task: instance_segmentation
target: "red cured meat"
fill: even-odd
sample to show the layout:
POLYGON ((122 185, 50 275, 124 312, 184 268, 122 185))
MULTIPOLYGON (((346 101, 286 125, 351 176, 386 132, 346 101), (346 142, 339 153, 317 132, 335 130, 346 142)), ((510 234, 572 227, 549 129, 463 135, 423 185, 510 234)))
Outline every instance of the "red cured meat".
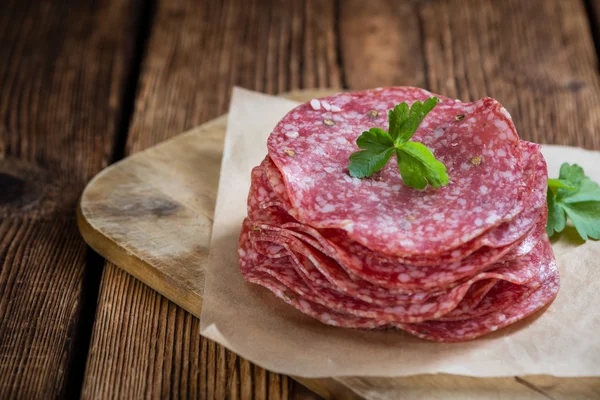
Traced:
MULTIPOLYGON (((346 313, 359 317, 371 318, 380 322, 385 321, 416 322, 426 320, 446 313, 457 305, 469 289, 467 283, 455 288, 448 293, 435 299, 419 304, 398 305, 394 307, 378 307, 344 295, 331 289, 327 289, 313 285, 309 285, 311 281, 301 279, 288 259, 284 258, 270 259, 266 257, 262 257, 252 248, 249 239, 245 238, 240 241, 240 252, 250 264, 242 268, 245 277, 256 275, 256 282, 270 289, 277 295, 287 301, 298 299, 307 301, 327 307, 326 313, 346 313), (271 279, 266 279, 264 275, 256 274, 262 272, 270 275, 286 288, 284 289, 274 284, 271 279)), ((303 261, 298 257, 292 257, 297 264, 303 261)))
MULTIPOLYGON (((462 282, 446 287, 436 288, 431 291, 413 293, 409 296, 395 293, 373 285, 358 278, 354 279, 343 271, 336 262, 321 254, 310 246, 302 243, 294 238, 260 231, 249 233, 250 240, 254 242, 255 248, 259 253, 271 258, 275 258, 291 256, 306 261, 298 263, 298 272, 318 286, 337 290, 347 295, 361 299, 367 302, 382 305, 391 305, 399 303, 413 302, 411 295, 429 296, 441 294, 462 282), (272 252, 268 251, 272 247, 276 247, 278 251, 272 252)), ((539 241, 535 250, 527 254, 511 260, 507 260, 491 265, 484 275, 477 275, 469 280, 474 282, 484 278, 504 279, 517 284, 525 284, 535 277, 540 266, 540 255, 543 251, 544 241, 539 241)), ((416 302, 421 303, 418 299, 416 302)))
MULTIPOLYGON (((347 290, 347 275, 353 276, 354 285, 358 287, 377 286, 400 292, 411 292, 417 290, 424 290, 446 286, 485 269, 492 265, 512 250, 518 243, 501 248, 483 248, 464 259, 453 263, 430 266, 417 266, 395 263, 387 263, 374 258, 361 258, 332 246, 324 246, 322 251, 304 246, 305 255, 313 262, 332 283, 347 290)), ((532 237, 523 239, 537 242, 545 232, 545 227, 539 225, 527 235, 532 237)), ((258 226, 261 231, 275 230, 278 237, 287 235, 277 228, 259 224, 258 226)))
MULTIPOLYGON (((516 241, 533 226, 540 214, 540 210, 545 206, 545 190, 547 179, 546 164, 539 152, 539 145, 524 146, 527 150, 528 158, 531 162, 528 173, 533 179, 523 201, 525 210, 514 219, 502 224, 459 248, 444 253, 426 257, 418 256, 389 257, 381 254, 351 240, 344 230, 325 230, 329 241, 333 241, 335 246, 360 257, 375 257, 386 261, 404 263, 415 265, 437 265, 444 262, 453 262, 464 258, 483 246, 496 247, 506 246, 516 241), (534 150, 538 153, 529 153, 534 150)), ((258 216, 253 221, 274 224, 310 235, 320 241, 324 240, 320 232, 309 226, 292 221, 287 211, 275 208, 283 207, 289 211, 291 207, 285 197, 280 197, 282 185, 280 181, 280 176, 271 162, 267 158, 262 165, 269 178, 256 183, 263 191, 272 193, 274 187, 280 187, 279 191, 267 202, 258 203, 262 209, 257 212, 249 207, 249 216, 252 212, 258 216)))
POLYGON ((453 311, 437 319, 437 321, 463 321, 486 315, 503 309, 509 305, 517 303, 521 301, 539 287, 540 283, 537 282, 524 285, 517 285, 506 282, 500 282, 492 288, 479 300, 478 304, 461 307, 462 303, 453 311))
POLYGON ((460 304, 456 309, 440 318, 439 321, 456 321, 470 319, 503 309, 509 305, 519 302, 540 286, 547 275, 547 256, 551 251, 549 241, 544 237, 532 253, 520 258, 518 263, 515 259, 505 263, 506 265, 490 272, 496 273, 503 279, 483 296, 476 304, 460 304))
POLYGON ((429 147, 440 161, 446 165, 451 182, 448 186, 436 189, 417 190, 404 186, 394 163, 388 163, 377 176, 367 179, 352 178, 347 174, 348 155, 357 150, 355 141, 361 132, 375 126, 387 128, 387 110, 404 100, 410 103, 433 96, 428 91, 411 88, 390 88, 381 90, 335 95, 324 100, 340 108, 342 112, 335 113, 321 109, 313 110, 309 104, 299 106, 286 115, 275 128, 268 140, 269 156, 281 172, 292 208, 289 213, 300 222, 319 228, 337 228, 346 230, 352 239, 375 251, 390 255, 433 254, 458 247, 520 212, 519 193, 526 181, 518 138, 511 118, 498 102, 488 98, 469 104, 444 98, 423 121, 413 138, 429 147), (379 112, 379 117, 371 118, 370 109, 379 112), (324 119, 335 121, 334 125, 323 123, 324 119))
MULTIPOLYGON (((300 260, 295 262, 296 271, 309 286, 332 290, 376 306, 394 306, 400 304, 421 304, 437 296, 444 295, 457 286, 469 281, 458 282, 443 288, 435 288, 430 291, 418 291, 411 293, 395 293, 381 288, 359 279, 355 280, 344 273, 334 261, 325 257, 320 260, 328 260, 327 264, 315 266, 312 260, 317 258, 315 250, 307 246, 303 247, 283 236, 258 234, 253 238, 256 251, 270 258, 286 257, 291 256, 300 260), (276 256, 266 250, 275 245, 278 249, 276 256)), ((486 279, 506 279, 514 283, 523 284, 534 278, 537 271, 538 266, 530 262, 532 256, 528 255, 519 259, 495 264, 484 274, 477 275, 471 280, 470 284, 486 279)))
POLYGON ((396 326, 412 334, 424 339, 442 342, 457 342, 471 340, 513 323, 535 312, 550 303, 557 295, 560 284, 558 269, 551 252, 547 257, 547 275, 537 289, 527 296, 522 297, 520 301, 515 303, 510 303, 505 307, 497 311, 462 321, 429 321, 417 324, 396 324, 396 326))
POLYGON ((444 320, 448 315, 457 314, 465 314, 470 311, 476 308, 486 296, 494 286, 498 283, 498 279, 490 279, 484 280, 475 283, 470 287, 469 291, 465 297, 454 310, 447 314, 437 319, 439 320, 444 320))
POLYGON ((413 138, 428 146, 448 169, 450 184, 444 188, 419 190, 404 187, 394 162, 370 178, 357 180, 347 174, 348 155, 357 149, 353 142, 362 131, 374 126, 387 127, 386 110, 402 101, 412 102, 430 97, 430 92, 412 88, 389 88, 335 96, 293 109, 275 128, 268 142, 269 155, 253 171, 248 203, 248 216, 240 236, 239 256, 242 273, 246 280, 263 286, 300 311, 326 324, 343 327, 369 329, 400 328, 428 340, 448 342, 470 340, 525 317, 553 299, 558 289, 559 280, 550 244, 545 232, 547 171, 539 145, 519 140, 509 115, 494 99, 485 99, 472 103, 463 103, 445 98, 424 120, 413 138))
MULTIPOLYGON (((357 316, 371 318, 381 321, 410 322, 418 322, 436 318, 455 308, 465 295, 468 290, 468 285, 459 286, 446 295, 436 297, 420 304, 399 304, 395 306, 383 307, 370 304, 342 294, 334 290, 316 286, 308 286, 309 279, 303 282, 289 262, 279 263, 277 265, 267 258, 262 265, 256 269, 271 274, 287 287, 297 293, 303 298, 322 305, 333 311, 344 312, 357 316)), ((294 262, 302 262, 296 258, 294 262)))
MULTIPOLYGON (((346 235, 339 230, 328 230, 329 235, 326 240, 316 229, 296 223, 284 223, 281 227, 290 229, 285 233, 299 236, 293 229, 308 232, 316 241, 305 235, 300 238, 339 262, 350 274, 355 274, 366 280, 391 289, 413 290, 418 287, 426 289, 431 287, 444 285, 461 278, 498 260, 520 243, 516 242, 500 248, 483 248, 466 258, 457 262, 418 268, 414 266, 396 262, 386 262, 380 257, 376 257, 372 251, 358 244, 348 244, 346 235), (412 284, 413 276, 427 276, 432 283, 424 283, 421 279, 412 284), (438 275, 443 275, 439 283, 435 281, 438 275), (450 274, 459 275, 455 279, 450 274), (431 269, 438 273, 430 273, 431 269), (345 251, 344 246, 350 249, 345 251)), ((545 196, 540 196, 540 189, 534 195, 530 196, 534 201, 527 204, 528 209, 521 214, 526 214, 526 219, 532 219, 534 209, 536 214, 536 218, 541 222, 540 215, 545 205, 545 196)), ((272 221, 279 224, 285 221, 286 215, 283 211, 274 211, 268 207, 249 214, 262 212, 264 216, 256 220, 269 220, 268 211, 277 214, 272 221)), ((543 157, 537 165, 536 173, 538 177, 536 188, 545 187, 546 175, 543 157)), ((544 228, 540 226, 533 233, 522 238, 526 243, 535 244, 544 228)), ((267 230, 271 229, 276 230, 280 228, 263 224, 256 224, 262 229, 267 230)), ((257 204, 267 204, 271 202, 262 200, 257 204)), ((268 188, 261 187, 263 192, 268 193, 268 188)), ((524 247, 520 246, 522 255, 524 247)), ((394 260, 388 256, 387 260, 394 260)), ((261 180, 261 185, 266 184, 261 180)), ((528 222, 525 226, 530 227, 528 222)))
MULTIPOLYGON (((328 312, 345 312, 357 317, 372 318, 380 322, 417 322, 439 318, 451 312, 463 300, 473 284, 479 281, 494 279, 509 279, 522 284, 526 282, 509 275, 506 271, 525 269, 536 269, 533 275, 544 276, 546 258, 549 245, 547 240, 542 240, 534 254, 523 257, 519 260, 485 273, 479 274, 470 280, 454 288, 442 295, 430 298, 426 301, 415 304, 406 304, 387 307, 376 306, 342 294, 333 290, 314 285, 311 280, 301 278, 294 267, 303 264, 311 265, 309 261, 290 253, 292 262, 286 258, 271 259, 259 256, 252 247, 248 238, 243 238, 240 244, 240 249, 255 263, 250 269, 267 273, 293 292, 293 296, 288 293, 284 296, 289 298, 295 296, 326 307, 328 312)), ((500 296, 494 304, 506 305, 514 296, 509 296, 512 292, 508 290, 504 295, 500 296)), ((264 286, 272 290, 272 284, 264 286)), ((484 298, 484 309, 490 307, 485 304, 484 298)), ((516 294, 520 293, 517 285, 516 294)), ((490 286, 485 284, 483 290, 490 286)), ((513 276, 519 276, 518 272, 513 276)))
POLYGON ((260 271, 252 270, 246 273, 244 277, 249 282, 258 284, 268 289, 278 297, 302 312, 326 324, 340 327, 369 329, 387 327, 387 323, 367 318, 354 317, 345 313, 335 313, 323 306, 305 299, 299 298, 290 294, 286 287, 275 278, 268 274, 260 271))
POLYGON ((297 222, 285 210, 283 204, 278 196, 269 184, 266 177, 265 164, 269 161, 265 160, 261 165, 254 168, 251 173, 251 185, 248 197, 247 210, 249 219, 254 222, 267 221, 272 221, 278 224, 282 224, 288 222, 297 222))
MULTIPOLYGON (((245 223, 240 239, 240 246, 238 251, 241 270, 244 277, 248 282, 254 283, 262 286, 268 289, 278 297, 302 312, 326 324, 340 327, 369 329, 387 327, 388 323, 368 318, 355 317, 346 313, 342 313, 334 312, 323 306, 297 296, 290 292, 288 288, 271 275, 265 272, 257 270, 254 266, 261 261, 257 252, 251 252, 245 245, 247 242, 247 234, 250 227, 245 223)), ((285 259, 281 258, 272 262, 286 263, 285 259)))

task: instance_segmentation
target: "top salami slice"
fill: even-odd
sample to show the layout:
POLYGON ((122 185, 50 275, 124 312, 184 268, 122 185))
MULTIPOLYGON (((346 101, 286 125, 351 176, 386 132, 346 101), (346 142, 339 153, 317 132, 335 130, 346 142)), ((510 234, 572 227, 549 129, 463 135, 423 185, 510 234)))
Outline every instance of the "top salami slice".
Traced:
POLYGON ((334 95, 302 105, 289 112, 277 125, 268 140, 269 155, 281 173, 292 208, 289 213, 299 221, 317 228, 342 228, 354 240, 373 250, 390 255, 435 254, 458 247, 504 221, 511 219, 521 211, 522 203, 518 199, 527 178, 523 171, 524 162, 518 137, 509 113, 496 101, 488 97, 472 103, 465 103, 438 96, 441 101, 424 119, 412 139, 424 143, 446 167, 451 182, 446 187, 417 190, 403 185, 396 163, 391 161, 379 172, 370 178, 362 179, 353 178, 347 173, 348 157, 357 150, 355 141, 362 132, 373 127, 388 128, 387 111, 402 102, 411 103, 434 96, 430 92, 417 88, 397 87, 334 95))

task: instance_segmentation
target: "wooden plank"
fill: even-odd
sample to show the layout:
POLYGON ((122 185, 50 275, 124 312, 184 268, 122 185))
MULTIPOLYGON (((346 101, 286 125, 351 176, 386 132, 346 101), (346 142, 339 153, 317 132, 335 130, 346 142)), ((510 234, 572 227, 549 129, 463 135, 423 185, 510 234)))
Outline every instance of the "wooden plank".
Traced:
MULTIPOLYGON (((127 142, 126 153, 131 154, 178 134, 192 127, 226 112, 232 86, 237 85, 270 93, 277 93, 301 87, 333 87, 341 84, 335 49, 334 26, 334 12, 331 2, 318 1, 294 2, 287 5, 277 1, 233 1, 196 3, 192 2, 163 0, 158 2, 154 23, 143 68, 132 127, 127 142)), ((83 391, 84 397, 130 397, 142 393, 147 397, 165 396, 210 398, 309 399, 316 397, 289 378, 268 372, 251 364, 209 341, 200 338, 198 320, 109 263, 105 269, 98 306, 97 322, 94 331, 83 391)))
POLYGON ((406 86, 427 87, 426 72, 424 61, 421 25, 415 4, 411 1, 377 0, 373 1, 343 0, 340 5, 339 26, 339 44, 345 82, 351 89, 365 89, 390 86, 406 86))
MULTIPOLYGON (((598 90, 594 53, 589 53, 591 41, 587 32, 585 14, 581 2, 540 1, 524 2, 494 2, 490 1, 429 1, 404 3, 372 1, 366 6, 360 2, 343 2, 339 24, 344 76, 350 87, 378 86, 382 84, 418 85, 467 100, 489 94, 498 98, 511 109, 524 138, 597 147, 595 106, 597 102, 598 90), (386 32, 401 38, 415 38, 415 20, 420 48, 397 38, 391 41, 410 54, 386 55, 390 50, 385 40, 386 32), (385 22, 386 10, 393 23, 387 22, 385 30, 356 28, 369 25, 371 13, 385 22), (368 63, 369 57, 379 57, 389 66, 378 69, 378 63, 368 63), (567 55, 560 43, 570 44, 567 55), (506 33, 506 25, 513 29, 506 33), (529 38, 524 42, 519 35, 529 38)), ((340 387, 350 394, 367 398, 432 398, 453 394, 458 398, 502 397, 506 393, 512 393, 514 398, 568 398, 571 393, 580 398, 596 398, 598 380, 568 380, 544 377, 523 379, 478 380, 453 377, 416 377, 410 379, 387 380, 352 378, 329 379, 305 382, 325 396, 339 393, 340 387)), ((230 364, 206 343, 207 366, 200 370, 200 381, 209 383, 203 396, 214 397, 225 392, 218 378, 230 364)), ((230 391, 232 396, 255 394, 260 399, 268 394, 266 374, 260 369, 254 376, 254 382, 242 379, 242 383, 230 391)), ((143 368, 144 362, 124 362, 117 349, 107 352, 121 363, 105 362, 99 367, 88 366, 88 375, 97 370, 110 369, 105 380, 123 372, 121 364, 134 371, 136 365, 143 368)), ((102 297, 109 299, 103 307, 108 309, 129 294, 124 291, 102 297)), ((253 67, 265 70, 272 59, 259 54, 253 67)), ((129 318, 122 312, 115 316, 102 316, 104 320, 115 320, 114 327, 129 318)), ((239 373, 236 368, 231 376, 249 375, 250 365, 240 362, 239 373)), ((310 64, 307 71, 319 70, 310 64)), ((129 278, 125 277, 118 282, 127 282, 129 278)), ((112 387, 107 394, 115 393, 112 387)))
POLYGON ((583 1, 510 1, 502 2, 486 1, 452 1, 436 3, 423 3, 419 11, 425 37, 425 53, 429 87, 433 90, 466 100, 479 98, 486 95, 497 98, 509 109, 523 138, 542 143, 565 144, 596 149, 600 148, 600 113, 597 108, 600 100, 596 57, 583 1))
POLYGON ((597 56, 600 56, 600 0, 584 0, 584 5, 586 6, 586 10, 588 14, 589 25, 591 34, 594 42, 597 56))
POLYGON ((0 158, 0 397, 5 398, 27 398, 64 397, 77 393, 91 326, 82 325, 87 319, 84 313, 93 312, 94 298, 90 304, 85 296, 96 291, 99 282, 92 281, 97 274, 85 269, 92 259, 77 229, 74 212, 78 197, 89 179, 110 163, 122 114, 124 90, 131 65, 129 54, 133 51, 140 2, 113 0, 89 1, 68 0, 58 3, 51 1, 6 0, 2 2, 0 19, 0 158))
MULTIPOLYGON (((218 157, 207 157, 211 137, 225 136, 226 118, 220 117, 184 134, 134 155, 104 171, 91 182, 82 195, 79 219, 80 229, 87 242, 102 255, 139 280, 196 316, 200 316, 203 299, 203 278, 207 260, 199 259, 194 262, 178 262, 189 259, 189 254, 198 253, 198 245, 211 229, 210 220, 203 222, 204 216, 212 216, 217 183, 211 171, 219 166, 218 157), (176 159, 164 157, 173 154, 179 155, 176 159), (215 165, 206 167, 211 162, 215 165)), ((545 386, 584 398, 594 398, 600 383, 600 378, 592 379, 547 378, 543 379, 522 378, 482 379, 446 375, 423 376, 389 379, 365 378, 296 379, 327 398, 396 398, 402 396, 412 398, 416 396, 454 398, 478 398, 485 394, 485 398, 508 398, 537 399, 544 398, 545 386)), ((320 96, 314 89, 295 93, 293 97, 305 101, 320 96)), ((224 357, 217 356, 217 361, 206 371, 209 377, 223 363, 224 357)), ((258 382, 262 388, 266 381, 262 369, 258 382)), ((220 386, 207 397, 218 397, 220 386)))
MULTIPOLYGON (((396 2, 347 0, 342 5, 340 44, 346 81, 350 87, 368 87, 390 85, 411 85, 425 87, 435 92, 467 101, 489 96, 496 98, 510 111, 521 136, 525 139, 542 143, 564 144, 600 150, 600 89, 597 70, 598 63, 583 1, 539 0, 520 1, 466 0, 420 1, 398 7, 396 2), (390 55, 390 44, 405 51, 402 55, 390 55), (386 22, 385 15, 395 15, 395 23, 386 22), (390 40, 387 32, 395 32, 390 40), (397 35, 406 39, 392 39, 397 35), (366 27, 359 31, 356 26, 366 27), (414 37, 417 31, 421 37, 414 37)), ((550 398, 568 398, 570 393, 563 390, 565 386, 579 390, 577 398, 595 398, 600 390, 598 380, 573 382, 563 381, 543 384, 543 378, 520 379, 516 382, 530 387, 550 398)), ((373 381, 350 378, 338 380, 360 393, 368 393, 373 390, 373 381)), ((410 393, 420 387, 418 379, 409 384, 396 382, 388 393, 393 398, 403 392, 410 393)), ((467 383, 463 389, 475 387, 467 383)), ((467 394, 463 390, 460 394, 464 399, 467 394)), ((597 12, 599 3, 593 0, 597 12)))
POLYGON ((392 1, 362 2, 358 0, 343 1, 340 39, 343 64, 347 84, 351 87, 370 87, 388 85, 411 85, 425 87, 435 92, 467 101, 489 96, 496 98, 510 111, 523 138, 543 143, 565 144, 600 149, 600 122, 597 61, 583 1, 538 0, 526 1, 459 0, 407 2, 400 5, 392 1), (395 19, 391 22, 385 18, 391 15, 395 19))

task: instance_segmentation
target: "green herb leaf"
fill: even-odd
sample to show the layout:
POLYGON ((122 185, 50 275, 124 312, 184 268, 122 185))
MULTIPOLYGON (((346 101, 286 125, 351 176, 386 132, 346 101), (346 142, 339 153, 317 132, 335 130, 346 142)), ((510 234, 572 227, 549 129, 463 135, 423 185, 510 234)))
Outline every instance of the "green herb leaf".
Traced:
POLYGON ((437 97, 428 98, 424 103, 417 101, 411 106, 409 115, 405 122, 402 126, 399 133, 395 139, 397 143, 406 142, 413 136, 420 124, 428 113, 434 108, 438 101, 437 97))
POLYGON ((386 148, 393 147, 394 143, 389 133, 384 130, 380 128, 372 128, 368 131, 364 131, 359 137, 356 142, 359 148, 366 149, 372 149, 381 150, 386 148))
POLYGON ((420 143, 416 142, 406 142, 396 150, 401 175, 405 184, 411 187, 419 189, 424 189, 428 183, 435 188, 447 185, 449 180, 444 164, 438 161, 427 147, 420 143))
POLYGON ((575 164, 571 165, 565 163, 560 167, 559 179, 549 179, 547 196, 548 210, 548 220, 546 228, 549 236, 562 231, 566 225, 566 218, 569 217, 582 239, 600 239, 600 186, 585 175, 583 168, 575 164))
POLYGON ((389 133, 393 140, 395 141, 397 138, 403 125, 409 117, 409 108, 408 104, 404 102, 395 106, 393 110, 390 110, 388 114, 389 122, 389 133))
POLYGON ((350 157, 349 171, 352 177, 362 178, 370 176, 377 171, 381 169, 389 160, 394 151, 394 144, 392 139, 388 133, 382 129, 378 128, 372 128, 368 131, 363 132, 357 140, 358 148, 367 149, 353 153, 350 157))
POLYGON ((578 186, 579 182, 585 177, 585 174, 583 168, 576 164, 569 165, 568 163, 563 163, 560 168, 559 175, 559 179, 563 180, 570 183, 574 186, 578 186))
POLYGON ((561 206, 573 223, 578 233, 584 241, 589 237, 596 240, 600 239, 600 202, 594 201, 589 201, 587 202, 582 202, 567 204, 562 203, 561 206))
POLYGON ((424 189, 428 184, 435 188, 447 185, 449 181, 445 166, 435 158, 432 152, 421 143, 409 141, 427 114, 434 108, 438 101, 435 96, 423 102, 417 101, 409 108, 407 103, 398 104, 388 113, 389 121, 389 133, 379 128, 372 128, 368 131, 362 133, 356 142, 359 148, 364 150, 353 153, 350 157, 349 171, 351 176, 359 178, 368 177, 385 166, 392 154, 396 153, 399 170, 405 185, 418 189, 424 189))
POLYGON ((566 214, 564 210, 556 203, 555 199, 555 195, 549 187, 547 193, 548 215, 546 229, 548 236, 553 236, 555 232, 561 232, 564 228, 566 224, 566 214))
POLYGON ((559 179, 548 179, 548 187, 554 189, 562 188, 570 190, 576 190, 577 188, 569 184, 568 181, 559 179))
POLYGON ((572 203, 594 201, 600 202, 600 186, 595 182, 593 182, 589 177, 585 177, 579 181, 579 187, 574 191, 562 191, 558 192, 561 201, 565 203, 572 203))

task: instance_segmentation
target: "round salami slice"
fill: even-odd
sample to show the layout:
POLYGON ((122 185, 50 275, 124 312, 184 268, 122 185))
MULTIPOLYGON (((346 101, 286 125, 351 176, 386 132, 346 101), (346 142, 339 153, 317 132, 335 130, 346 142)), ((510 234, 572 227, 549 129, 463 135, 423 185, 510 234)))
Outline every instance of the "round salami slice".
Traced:
POLYGON ((508 262, 503 262, 493 265, 485 275, 478 275, 473 278, 454 283, 445 287, 437 288, 427 291, 417 291, 410 293, 398 293, 376 286, 357 277, 353 277, 345 273, 336 262, 324 256, 320 259, 317 251, 282 235, 277 235, 251 232, 251 238, 258 253, 272 258, 287 257, 291 256, 302 261, 296 263, 296 272, 305 280, 309 286, 333 290, 367 303, 383 307, 391 307, 401 304, 422 304, 426 301, 446 294, 456 287, 465 283, 471 284, 486 279, 505 279, 518 284, 524 284, 535 276, 535 265, 529 265, 530 256, 508 262), (273 246, 277 247, 277 251, 273 252, 268 251, 273 246), (316 265, 312 260, 318 260, 316 265))
POLYGON ((397 166, 390 162, 374 177, 363 179, 350 178, 347 169, 349 155, 357 150, 355 140, 364 131, 374 127, 387 128, 387 111, 399 103, 426 99, 433 94, 421 89, 409 88, 389 88, 355 93, 344 93, 323 99, 340 112, 304 104, 289 112, 275 128, 268 140, 269 156, 280 171, 287 195, 292 206, 289 213, 300 222, 318 228, 344 229, 351 239, 375 251, 390 255, 435 254, 458 247, 514 216, 520 212, 519 193, 525 185, 527 177, 523 170, 524 159, 517 134, 510 116, 498 102, 490 98, 471 103, 463 103, 438 96, 442 101, 426 117, 413 137, 415 141, 423 142, 447 168, 451 184, 437 189, 416 190, 403 185, 397 166))
POLYGON ((473 304, 464 301, 451 312, 438 319, 442 321, 457 321, 470 319, 501 310, 511 304, 517 303, 530 294, 542 284, 547 274, 547 254, 551 250, 549 241, 543 238, 534 251, 524 257, 504 263, 505 265, 487 272, 497 274, 499 282, 477 302, 473 304))
MULTIPOLYGON (((267 259, 256 269, 274 276, 279 281, 302 298, 322 305, 333 311, 342 312, 361 317, 371 318, 378 321, 397 322, 419 322, 439 317, 454 309, 468 291, 468 285, 465 284, 455 288, 445 295, 433 298, 421 304, 399 304, 395 306, 383 307, 373 305, 342 294, 334 290, 316 286, 308 286, 307 281, 302 280, 289 262, 273 262, 267 259)), ((297 257, 295 262, 301 262, 297 257)))
POLYGON ((489 292, 484 295, 476 305, 462 307, 462 303, 453 311, 437 319, 437 321, 464 321, 483 316, 503 309, 512 304, 518 303, 528 296, 539 287, 539 284, 515 285, 508 282, 499 282, 495 287, 491 288, 489 292))
POLYGON ((247 281, 265 287, 278 297, 294 307, 301 312, 326 324, 340 327, 369 329, 382 328, 389 326, 386 322, 368 318, 357 317, 343 312, 335 312, 328 308, 296 295, 292 292, 283 284, 271 275, 263 271, 258 270, 255 266, 269 261, 273 265, 289 263, 285 258, 270 260, 261 257, 258 253, 254 252, 247 239, 247 235, 251 229, 251 224, 245 222, 243 230, 240 236, 239 247, 238 251, 241 270, 244 277, 247 281))
MULTIPOLYGON (((255 263, 254 269, 267 273, 272 276, 301 298, 324 306, 336 312, 345 312, 355 316, 375 319, 379 321, 411 323, 424 321, 439 318, 453 311, 464 299, 472 286, 480 281, 486 281, 500 279, 507 279, 512 282, 522 284, 534 277, 539 272, 525 273, 520 271, 539 268, 545 250, 545 246, 539 246, 539 250, 530 255, 484 273, 480 273, 466 282, 449 290, 445 293, 437 296, 433 296, 422 302, 410 304, 397 304, 383 307, 366 302, 339 292, 330 286, 319 285, 299 272, 301 270, 310 275, 311 262, 301 254, 292 252, 287 253, 291 256, 274 260, 265 257, 255 263)), ((248 245, 242 245, 246 252, 254 251, 248 245)))
POLYGON ((266 159, 261 165, 254 168, 251 173, 251 182, 250 191, 248 196, 247 207, 248 218, 253 222, 270 221, 279 225, 289 222, 298 222, 285 211, 285 206, 268 182, 266 176, 265 165, 270 162, 266 159))
POLYGON ((547 275, 540 285, 530 294, 524 297, 518 302, 509 304, 498 311, 462 321, 431 321, 415 324, 396 324, 396 326, 412 334, 424 339, 442 342, 458 342, 471 340, 497 330, 524 318, 537 311, 551 302, 557 295, 560 284, 558 269, 551 252, 546 255, 547 268, 546 266, 547 275))
POLYGON ((498 283, 498 279, 490 279, 488 280, 484 280, 477 282, 472 285, 462 301, 453 311, 437 319, 438 320, 447 320, 448 315, 464 315, 477 307, 490 291, 498 283))
MULTIPOLYGON (((402 269, 401 273, 406 273, 407 265, 402 263, 386 262, 382 260, 398 260, 393 257, 377 257, 376 253, 358 244, 349 242, 345 233, 340 230, 325 230, 330 235, 326 238, 316 229, 294 222, 285 223, 290 217, 282 210, 273 211, 272 207, 268 206, 275 197, 266 200, 263 196, 257 204, 261 204, 260 209, 255 211, 250 210, 250 215, 261 214, 254 219, 281 224, 282 228, 289 229, 288 233, 296 235, 321 251, 335 258, 352 273, 357 272, 362 277, 368 280, 369 276, 363 276, 362 272, 368 273, 369 268, 381 269, 384 274, 402 269), (304 235, 300 235, 293 230, 308 233, 311 237, 304 235), (365 262, 369 264, 365 270, 365 262), (319 240, 311 240, 312 237, 319 240)), ((467 264, 480 264, 481 267, 486 267, 479 260, 494 262, 506 253, 506 248, 496 249, 485 248, 475 254, 475 256, 451 265, 454 270, 463 271, 467 264)), ((536 219, 542 222, 539 214, 544 214, 543 209, 545 195, 541 195, 542 190, 537 190, 530 196, 533 201, 527 203, 527 209, 523 212, 525 221, 533 219, 533 212, 537 213, 536 219)), ((536 187, 545 189, 546 171, 545 163, 542 157, 537 165, 536 171, 537 181, 536 187)), ((399 280, 384 275, 380 280, 376 280, 374 283, 384 285, 389 288, 396 288, 405 286, 399 280)), ((270 193, 268 183, 263 180, 252 187, 260 187, 259 192, 270 193)), ((523 242, 533 245, 537 242, 538 235, 528 235, 523 242)), ((525 254, 527 246, 519 246, 520 255, 525 254)), ((264 229, 281 229, 261 224, 257 225, 264 229)), ((420 275, 428 270, 420 267, 415 273, 420 275)), ((520 225, 529 228, 529 222, 520 225)), ((540 227, 536 232, 544 229, 540 227)), ((502 229, 501 226, 495 229, 502 229)), ((528 251, 533 247, 529 246, 528 251)), ((517 244, 512 242, 512 246, 517 244)), ((450 264, 446 263, 441 266, 450 264)))
POLYGON ((345 313, 336 313, 323 306, 305 299, 299 298, 289 292, 287 288, 276 279, 267 273, 251 270, 246 273, 245 278, 248 282, 255 283, 268 289, 281 299, 303 313, 320 321, 328 325, 349 328, 355 328, 370 329, 388 327, 385 322, 367 318, 355 317, 345 313))
POLYGON ((509 114, 497 101, 488 98, 469 104, 440 97, 441 102, 424 119, 413 138, 426 145, 447 168, 450 180, 446 187, 417 190, 404 186, 396 164, 392 161, 370 178, 354 179, 347 171, 349 155, 356 151, 355 139, 364 131, 374 127, 387 128, 387 111, 399 103, 425 100, 433 95, 421 89, 398 87, 354 93, 344 93, 324 99, 316 99, 291 111, 275 128, 268 140, 268 156, 252 172, 252 181, 247 205, 248 218, 244 221, 239 243, 239 257, 242 274, 247 281, 263 286, 300 311, 326 324, 343 327, 369 329, 399 328, 425 339, 444 342, 455 342, 473 339, 523 318, 547 304, 556 296, 559 284, 558 273, 545 227, 547 216, 546 194, 547 170, 539 145, 519 140, 509 114))
MULTIPOLYGON (((527 190, 523 190, 524 198, 523 202, 524 210, 512 220, 503 223, 456 249, 435 255, 423 256, 410 256, 390 257, 372 250, 354 241, 342 230, 321 230, 329 235, 327 240, 334 240, 334 245, 360 257, 375 257, 386 261, 425 266, 454 262, 466 257, 483 246, 492 247, 503 247, 515 242, 522 237, 537 221, 542 209, 545 205, 545 191, 547 179, 547 169, 545 161, 539 152, 539 145, 526 143, 523 147, 528 155, 528 174, 531 178, 527 190)), ((319 231, 310 226, 291 221, 287 211, 292 208, 283 190, 279 172, 267 158, 262 165, 267 176, 263 181, 255 183, 261 190, 273 193, 275 187, 280 187, 273 198, 279 199, 261 203, 262 210, 254 213, 261 216, 252 221, 268 223, 311 235, 321 241, 325 240, 319 231), (277 209, 283 206, 286 210, 277 209)))
MULTIPOLYGON (((321 252, 308 246, 301 247, 305 254, 330 281, 339 287, 348 290, 346 276, 355 277, 351 282, 356 286, 365 286, 367 282, 375 286, 398 292, 409 292, 431 290, 437 287, 444 287, 488 268, 499 261, 515 247, 517 243, 500 248, 482 248, 464 259, 454 263, 441 264, 436 266, 415 266, 406 264, 390 263, 374 258, 362 258, 338 248, 323 240, 321 252), (353 283, 357 281, 360 277, 360 283, 353 283)), ((545 228, 540 224, 526 235, 533 237, 523 239, 529 242, 538 240, 545 232, 545 228)), ((267 231, 272 230, 281 236, 287 236, 284 230, 263 224, 257 224, 258 229, 267 231)))

